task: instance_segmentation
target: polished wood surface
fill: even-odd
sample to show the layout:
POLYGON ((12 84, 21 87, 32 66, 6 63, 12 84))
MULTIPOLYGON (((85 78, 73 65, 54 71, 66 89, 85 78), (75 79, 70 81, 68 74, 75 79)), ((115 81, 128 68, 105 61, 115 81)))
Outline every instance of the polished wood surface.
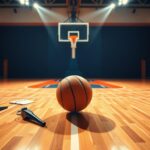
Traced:
POLYGON ((44 81, 31 81, 24 80, 20 81, 0 81, 0 106, 4 105, 8 105, 9 108, 0 112, 0 149, 3 150, 53 150, 71 150, 71 124, 75 125, 78 129, 79 148, 82 150, 150 150, 150 81, 146 80, 141 81, 133 80, 129 81, 113 80, 106 81, 109 83, 115 84, 123 87, 120 88, 93 89, 93 96, 92 101, 89 106, 80 113, 75 115, 69 114, 58 105, 56 98, 56 89, 40 88, 28 88, 29 86, 43 82, 44 81), (16 115, 16 112, 23 107, 27 107, 33 111, 38 116, 47 123, 47 127, 41 127, 35 124, 22 120, 21 116, 16 115), (9 104, 11 100, 26 99, 33 100, 33 103, 24 106, 12 104, 9 104))

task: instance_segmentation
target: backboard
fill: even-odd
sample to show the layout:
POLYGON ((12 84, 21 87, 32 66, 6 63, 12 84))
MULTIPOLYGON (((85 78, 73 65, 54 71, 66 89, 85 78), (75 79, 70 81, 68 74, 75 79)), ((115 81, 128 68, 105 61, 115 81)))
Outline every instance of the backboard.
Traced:
POLYGON ((58 26, 58 41, 61 42, 70 42, 69 37, 72 36, 78 36, 78 41, 76 42, 88 42, 89 40, 89 23, 59 23, 58 26))

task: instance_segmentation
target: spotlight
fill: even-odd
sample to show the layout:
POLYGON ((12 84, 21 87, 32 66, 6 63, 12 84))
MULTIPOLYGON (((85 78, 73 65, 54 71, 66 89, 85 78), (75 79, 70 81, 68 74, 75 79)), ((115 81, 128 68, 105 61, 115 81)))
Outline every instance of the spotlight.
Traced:
POLYGON ((25 5, 29 6, 29 0, 26 0, 25 3, 25 5))
POLYGON ((119 1, 118 4, 118 6, 121 6, 122 5, 122 1, 119 1))
POLYGON ((20 4, 24 5, 25 4, 25 0, 19 0, 20 4))
POLYGON ((118 4, 119 6, 124 5, 125 5, 130 1, 128 0, 119 0, 118 4))
POLYGON ((128 3, 128 0, 122 0, 122 4, 125 5, 128 3))
POLYGON ((110 8, 114 9, 116 6, 116 4, 115 3, 111 3, 110 6, 110 8))
POLYGON ((29 0, 19 0, 20 4, 23 5, 29 6, 29 0))
POLYGON ((35 2, 33 5, 34 8, 37 9, 40 7, 39 4, 35 2))

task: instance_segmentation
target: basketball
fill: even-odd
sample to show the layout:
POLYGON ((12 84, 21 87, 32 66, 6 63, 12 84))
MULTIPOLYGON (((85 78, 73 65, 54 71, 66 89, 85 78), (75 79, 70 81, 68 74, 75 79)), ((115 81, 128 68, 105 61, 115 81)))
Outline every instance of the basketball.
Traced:
POLYGON ((63 79, 59 84, 56 91, 56 96, 59 104, 65 109, 71 112, 77 112, 82 110, 87 107, 91 100, 92 96, 92 90, 90 85, 87 80, 80 76, 72 75, 74 76, 69 76, 63 79))

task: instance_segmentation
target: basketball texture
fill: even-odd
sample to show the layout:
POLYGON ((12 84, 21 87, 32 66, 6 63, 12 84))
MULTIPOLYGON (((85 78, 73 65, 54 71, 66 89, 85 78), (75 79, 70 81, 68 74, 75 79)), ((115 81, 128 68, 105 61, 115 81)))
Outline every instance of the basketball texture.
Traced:
POLYGON ((90 103, 92 96, 92 90, 90 86, 90 85, 87 80, 82 77, 74 75, 75 76, 69 76, 63 79, 59 84, 56 91, 56 96, 59 103, 63 108, 71 112, 77 112, 82 110, 90 103))

